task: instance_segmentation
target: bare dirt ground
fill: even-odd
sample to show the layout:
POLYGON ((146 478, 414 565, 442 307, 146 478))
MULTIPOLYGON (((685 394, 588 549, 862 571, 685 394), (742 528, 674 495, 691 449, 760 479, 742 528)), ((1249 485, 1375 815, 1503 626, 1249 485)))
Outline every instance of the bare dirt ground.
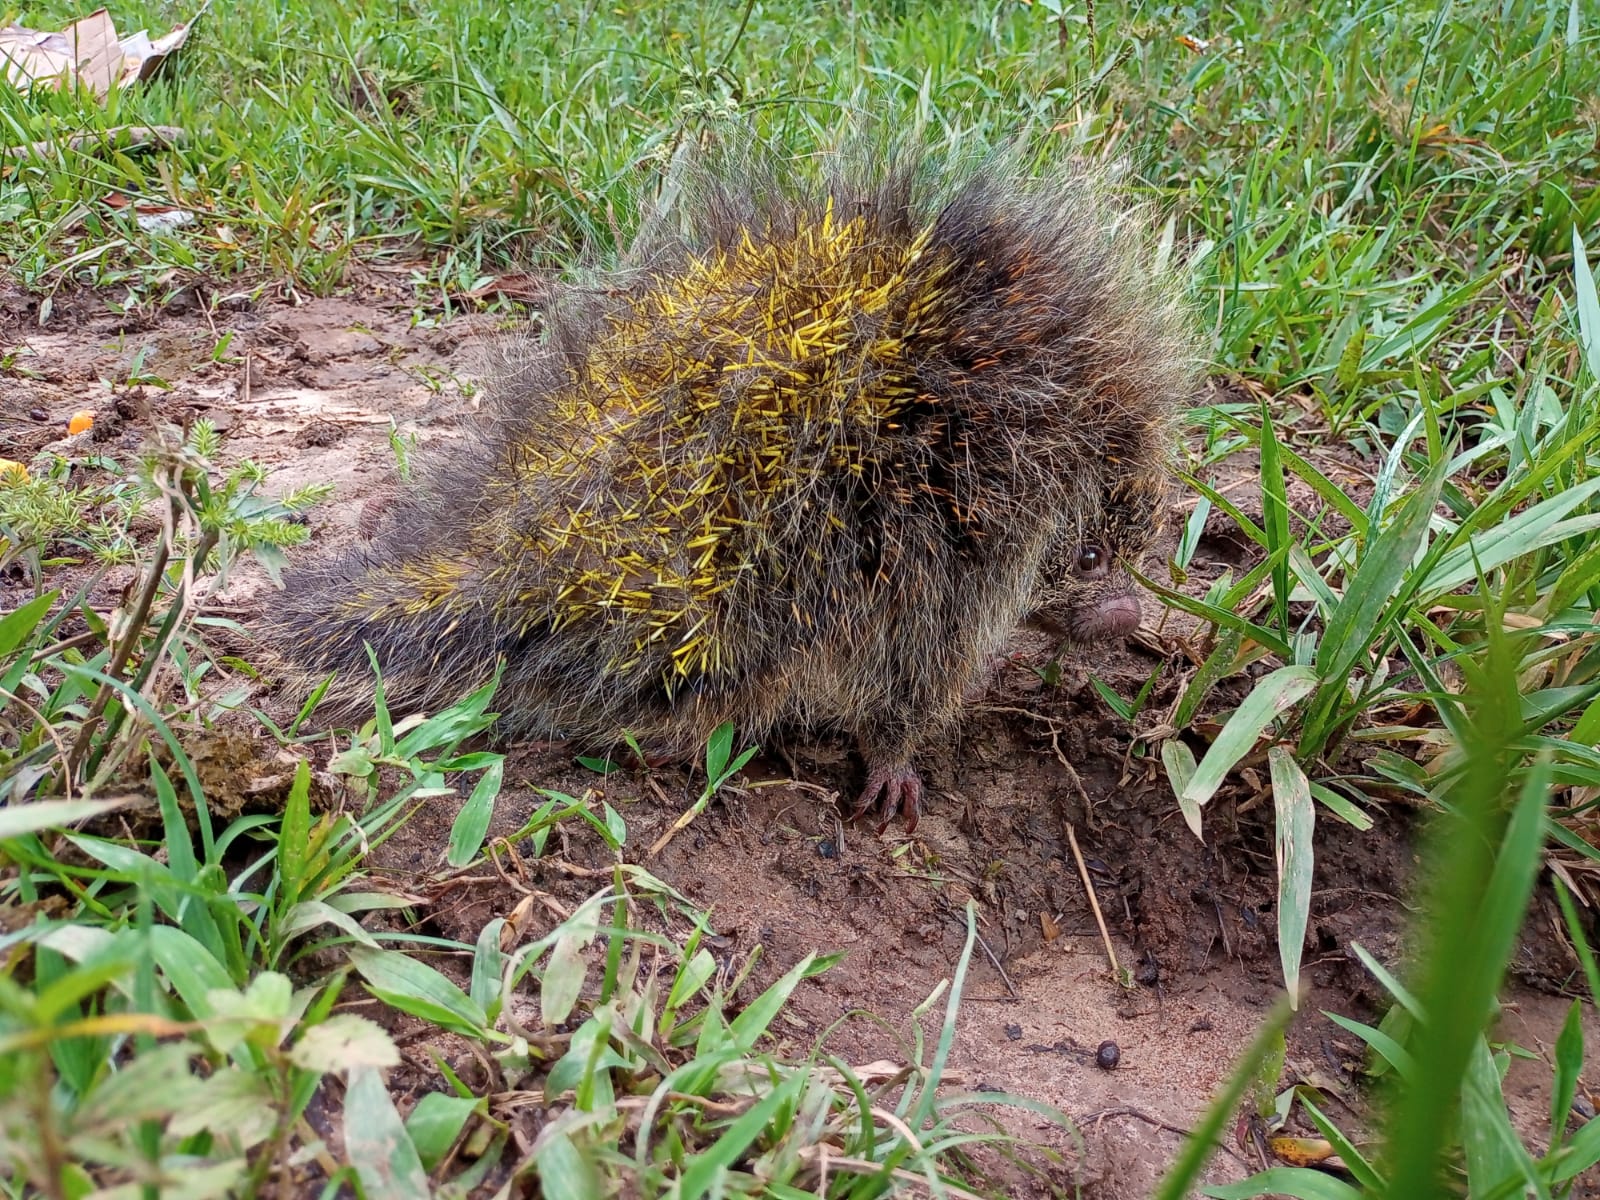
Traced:
MULTIPOLYGON (((1068 659, 1057 687, 1039 679, 1049 648, 1018 637, 1019 664, 1004 670, 924 768, 933 799, 914 836, 841 823, 834 799, 860 785, 858 765, 842 742, 792 741, 782 755, 767 755, 654 860, 643 851, 699 793, 687 770, 624 771, 602 778, 574 764, 571 749, 527 746, 514 752, 492 833, 513 831, 542 799, 533 788, 600 789, 629 822, 627 856, 710 910, 718 958, 738 964, 759 942, 765 955, 742 995, 752 996, 809 951, 847 951, 842 964, 800 988, 785 1032, 799 1053, 848 1011, 875 1012, 907 1037, 912 1010, 952 973, 964 940, 966 902, 977 901, 982 944, 968 981, 951 1068, 967 1087, 1009 1091, 1056 1106, 1078 1122, 1079 1139, 1014 1115, 1007 1124, 1065 1152, 1067 1163, 1016 1184, 1016 1195, 1082 1194, 1116 1200, 1146 1196, 1279 992, 1271 802, 1252 777, 1208 807, 1205 844, 1185 829, 1159 764, 1132 751, 1127 728, 1088 684, 1088 670, 1130 698, 1164 656, 1171 660, 1150 712, 1170 704, 1189 626, 1157 617, 1147 600, 1148 638, 1093 662, 1068 659), (1074 832, 1128 986, 1114 978, 1068 838, 1074 832), (1097 1068, 1095 1049, 1108 1040, 1120 1051, 1115 1070, 1097 1068)), ((365 501, 395 484, 389 420, 428 443, 473 417, 467 392, 476 346, 500 321, 483 315, 431 326, 414 322, 405 287, 375 282, 354 299, 240 305, 208 315, 191 294, 159 310, 122 314, 97 295, 60 296, 42 329, 34 300, 1 294, 0 455, 21 459, 60 436, 70 412, 90 408, 97 424, 79 451, 131 457, 152 423, 210 417, 225 434, 227 458, 250 457, 270 468, 272 493, 309 481, 332 481, 336 497, 312 513, 312 555, 358 537, 365 501), (121 385, 142 349, 142 369, 166 387, 121 385), (226 330, 235 334, 221 363, 212 353, 226 330)), ((1306 969, 1310 992, 1290 1039, 1289 1073, 1328 1090, 1346 1127, 1361 1129, 1360 1046, 1321 1011, 1375 1019, 1385 998, 1349 952, 1358 942, 1392 967, 1401 964, 1414 813, 1400 803, 1374 812, 1378 828, 1362 835, 1322 813, 1306 969)), ((432 896, 424 931, 468 941, 532 890, 569 905, 593 885, 535 859, 504 879, 485 869, 446 883, 437 879, 455 803, 447 800, 422 811, 374 860, 398 887, 432 896)), ((1542 901, 1516 965, 1504 1036, 1545 1057, 1567 1006, 1555 993, 1574 967, 1542 901)), ((827 1048, 856 1063, 904 1056, 905 1046, 879 1024, 859 1018, 842 1024, 827 1048)), ((1507 1087, 1518 1123, 1532 1131, 1548 1123, 1547 1066, 1517 1061, 1507 1087)), ((1190 584, 1196 589, 1239 560, 1247 546, 1214 517, 1190 584)), ((427 1042, 409 1041, 394 1085, 401 1094, 438 1086, 427 1042)), ((1251 1140, 1235 1129, 1210 1178, 1237 1179, 1265 1164, 1251 1140)), ((229 589, 228 609, 244 623, 271 600, 270 583, 248 574, 229 589)), ((582 868, 610 865, 603 845, 575 831, 558 856, 582 868)), ((0 608, 12 607, 27 583, 0 579, 0 608)), ((944 1002, 923 1023, 933 1035, 944 1002)))

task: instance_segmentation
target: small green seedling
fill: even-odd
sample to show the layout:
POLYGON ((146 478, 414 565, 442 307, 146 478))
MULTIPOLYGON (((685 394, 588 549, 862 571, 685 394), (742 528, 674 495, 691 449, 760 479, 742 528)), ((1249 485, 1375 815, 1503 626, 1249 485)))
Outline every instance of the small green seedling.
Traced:
POLYGON ((733 722, 725 722, 714 730, 707 742, 706 759, 707 784, 700 797, 650 848, 649 852, 652 856, 657 854, 704 810, 715 795, 730 779, 742 769, 757 752, 758 747, 751 745, 730 762, 734 731, 733 722))

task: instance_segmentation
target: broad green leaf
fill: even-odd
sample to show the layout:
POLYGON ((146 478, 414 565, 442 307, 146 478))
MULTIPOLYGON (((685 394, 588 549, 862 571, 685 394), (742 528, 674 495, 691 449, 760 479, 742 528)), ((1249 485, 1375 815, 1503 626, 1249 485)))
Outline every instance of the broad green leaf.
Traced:
POLYGON ((441 1162, 460 1136, 473 1115, 486 1109, 486 1101, 475 1097, 466 1098, 431 1091, 420 1098, 405 1119, 404 1124, 418 1153, 424 1169, 431 1172, 441 1162))
POLYGON ((567 1052, 550 1070, 544 1082, 544 1093, 551 1102, 564 1092, 572 1092, 575 1109, 585 1112, 607 1113, 616 1102, 611 1073, 615 1071, 627 1071, 635 1065, 612 1047, 611 1038, 615 1009, 603 1006, 594 1016, 584 1022, 572 1035, 567 1052))
POLYGON ((0 808, 0 839, 9 839, 54 828, 61 828, 114 810, 124 804, 122 800, 79 800, 45 800, 0 808))
POLYGON ((331 925, 362 945, 378 949, 378 942, 353 917, 329 904, 318 901, 307 900, 296 904, 286 913, 282 924, 276 933, 284 943, 324 924, 331 925))
POLYGON ((1274 631, 1240 616, 1229 609, 1162 586, 1154 581, 1140 576, 1139 582, 1168 605, 1189 613, 1215 625, 1220 629, 1232 631, 1265 647, 1283 658, 1289 658, 1292 652, 1288 643, 1274 631))
POLYGON ((291 906, 300 899, 302 886, 307 873, 307 857, 311 850, 311 829, 309 799, 310 768, 308 762, 303 759, 297 763, 295 776, 287 797, 279 834, 277 862, 281 882, 278 904, 291 906))
POLYGON ((175 1115, 169 1124, 168 1131, 181 1138, 208 1130, 217 1136, 237 1139, 241 1149, 248 1150, 266 1140, 276 1128, 279 1114, 272 1088, 266 1075, 229 1065, 201 1083, 191 1102, 175 1115))
POLYGON ((437 971, 416 959, 394 951, 377 950, 358 945, 349 948, 348 953, 351 962, 376 994, 396 1007, 440 1024, 466 1036, 482 1036, 489 1024, 483 1008, 437 971))
POLYGON ((1413 1062, 1407 1081, 1426 1085, 1403 1092, 1392 1110, 1386 1147, 1386 1198, 1409 1200, 1434 1180, 1453 1132, 1448 1112, 1436 1098, 1441 1089, 1455 1094, 1469 1079, 1473 1055, 1493 1014, 1495 999, 1524 918, 1541 857, 1550 776, 1549 759, 1540 756, 1526 773, 1521 792, 1499 834, 1510 779, 1499 768, 1514 741, 1515 664, 1503 641, 1491 640, 1474 691, 1476 706, 1474 769, 1462 775, 1451 790, 1449 818, 1436 842, 1433 891, 1428 902, 1429 937, 1416 994, 1428 1020, 1419 1024, 1411 1046, 1413 1062))
POLYGON ((230 988, 215 988, 207 996, 209 1011, 204 1035, 221 1054, 232 1054, 242 1041, 266 1050, 278 1046, 289 1031, 295 1017, 292 985, 286 976, 273 972, 265 972, 255 977, 243 992, 230 988))
POLYGON ((1515 1194, 1521 1196, 1531 1193, 1543 1200, 1550 1200, 1550 1193, 1539 1179, 1532 1160, 1511 1125, 1500 1077, 1485 1039, 1480 1037, 1470 1058, 1462 1089, 1461 1134, 1469 1191, 1472 1196, 1487 1196, 1516 1180, 1515 1194))
POLYGON ((480 932, 475 947, 469 990, 470 997, 489 1014, 493 1014, 500 998, 501 982, 506 958, 500 947, 501 932, 506 925, 502 918, 494 918, 480 932))
POLYGON ((192 839, 179 807, 175 791, 164 769, 152 754, 150 761, 151 778, 155 788, 162 817, 163 837, 168 867, 174 877, 183 884, 193 884, 198 874, 198 864, 195 858, 192 839))
POLYGON ((548 961, 540 979, 539 1003, 541 1018, 548 1027, 558 1025, 570 1015, 580 995, 587 972, 587 964, 583 952, 590 939, 590 933, 577 933, 560 936, 551 949, 548 961))
POLYGON ((1331 1175, 1309 1168, 1278 1167, 1266 1170, 1237 1183, 1203 1188, 1199 1194, 1218 1200, 1248 1200, 1269 1195, 1293 1196, 1297 1200, 1361 1200, 1362 1194, 1359 1189, 1331 1175))
POLYGON ((224 967, 200 942, 182 930, 170 926, 156 925, 148 931, 151 949, 158 966, 192 1015, 202 1019, 214 1015, 210 997, 215 993, 233 989, 233 981, 224 967))
POLYGON ((1550 1182, 1557 1184, 1565 1182, 1600 1162, 1600 1117, 1592 1117, 1571 1137, 1561 1149, 1550 1177, 1550 1182))
POLYGON ((1480 533, 1476 533, 1441 556, 1418 587, 1418 602, 1430 602, 1521 556, 1600 528, 1600 513, 1567 518, 1567 514, 1600 489, 1600 478, 1567 490, 1514 515, 1480 533))
POLYGON ((33 1001, 31 1016, 33 1022, 42 1025, 52 1024, 70 1009, 76 1010, 81 1001, 102 991, 107 985, 123 978, 131 971, 135 960, 131 940, 121 944, 109 943, 106 952, 68 970, 37 994, 33 1001))
POLYGON ((604 1188, 594 1163, 580 1152, 564 1132, 548 1138, 538 1151, 533 1161, 537 1171, 542 1200, 590 1200, 604 1194, 604 1188))
POLYGON ((1557 618, 1600 581, 1600 539, 1597 539, 1573 559, 1564 565, 1558 578, 1543 600, 1543 611, 1557 618))
POLYGON ((1324 785, 1313 781, 1310 785, 1311 793, 1315 799, 1341 820, 1363 832, 1370 830, 1373 826, 1373 820, 1368 814, 1347 798, 1324 785))
POLYGON ((1173 720, 1175 727, 1179 729, 1188 728, 1212 689, 1220 680, 1236 670, 1244 635, 1234 629, 1220 629, 1215 637, 1216 645, 1191 678, 1179 700, 1173 720))
POLYGON ((729 760, 734 732, 734 724, 730 721, 723 723, 714 729, 708 740, 706 750, 706 767, 708 781, 715 781, 720 778, 729 760))
POLYGON ((1298 1097, 1301 1108, 1316 1129, 1328 1140, 1347 1168, 1361 1185, 1375 1189, 1381 1185, 1381 1181, 1371 1163, 1351 1139, 1320 1111, 1316 1104, 1302 1092, 1298 1097))
POLYGON ((1428 295, 1435 298, 1412 314, 1398 329, 1376 344, 1368 347, 1361 360, 1361 374, 1370 375, 1392 359, 1407 358, 1420 351, 1464 309, 1474 295, 1498 277, 1493 272, 1485 272, 1447 292, 1431 288, 1428 295))
POLYGON ((44 594, 19 606, 16 610, 0 618, 0 660, 12 653, 31 635, 41 619, 61 593, 58 589, 44 594))
POLYGON ((202 1082, 193 1075, 189 1061, 195 1050, 194 1044, 171 1042, 154 1047, 136 1055, 116 1071, 108 1073, 99 1085, 93 1089, 74 1115, 74 1124, 86 1130, 105 1125, 123 1126, 128 1123, 184 1111, 190 1106, 202 1082))
POLYGON ((1197 805, 1205 805, 1222 784, 1230 770, 1254 748, 1266 727, 1315 689, 1318 674, 1309 666, 1286 666, 1277 669, 1257 682, 1251 693, 1229 718, 1199 764, 1182 795, 1197 805))
POLYGON ((143 935, 139 931, 124 927, 114 932, 97 926, 68 923, 62 923, 43 927, 32 936, 35 942, 74 962, 83 963, 97 956, 117 952, 110 948, 122 945, 127 947, 125 953, 131 958, 141 953, 144 947, 143 935))
POLYGON ((1576 1091, 1578 1077, 1583 1067, 1584 1039, 1582 1024, 1583 1018, 1582 1001, 1575 999, 1571 1005, 1556 1044, 1554 1077, 1551 1101, 1551 1126, 1549 1144, 1551 1150, 1558 1148, 1564 1138, 1568 1118, 1576 1091))
POLYGON ((379 1072, 369 1066, 351 1069, 345 1100, 343 1133, 346 1153, 360 1180, 365 1200, 431 1200, 431 1190, 420 1157, 396 1110, 379 1072))
POLYGON ((666 1008, 670 1010, 682 1008, 715 973, 717 964, 714 957, 707 950, 699 949, 688 956, 687 960, 681 964, 666 1002, 666 1008))
POLYGON ((440 770, 454 772, 462 772, 485 769, 492 766, 497 762, 504 763, 504 754, 485 751, 474 751, 453 756, 446 760, 439 761, 434 765, 440 770))
POLYGON ((328 906, 348 914, 368 911, 409 908, 423 902, 420 897, 384 892, 341 892, 325 899, 328 906))
POLYGON ((1312 887, 1315 807, 1306 776, 1285 746, 1272 746, 1268 755, 1276 817, 1275 851, 1278 874, 1278 937, 1282 967, 1291 1005, 1296 1009, 1301 995, 1300 969, 1312 887))
POLYGON ((1199 804, 1186 796, 1185 790, 1192 779, 1197 765, 1192 751, 1186 743, 1177 738, 1170 738, 1161 744, 1160 755, 1181 812, 1187 825, 1196 837, 1203 841, 1201 809, 1199 804))
POLYGON ((453 822, 449 837, 447 861, 452 868, 463 868, 475 859, 484 842, 503 781, 504 762, 503 757, 486 768, 453 822))
POLYGON ((1411 1053, 1394 1038, 1381 1030, 1336 1013, 1324 1012, 1324 1016, 1359 1037, 1399 1075, 1409 1083, 1416 1077, 1415 1061, 1411 1053))
POLYGON ((290 1060, 303 1069, 320 1073, 366 1067, 385 1069, 399 1064, 399 1054, 389 1034, 375 1022, 355 1014, 339 1013, 305 1030, 288 1054, 290 1060))
POLYGON ((502 660, 492 679, 460 702, 418 724, 394 745, 392 753, 398 758, 409 759, 426 753, 455 745, 492 724, 497 715, 486 711, 496 689, 504 664, 502 660))
POLYGON ((1118 693, 1098 677, 1090 675, 1090 683, 1095 690, 1118 717, 1125 721, 1131 722, 1135 716, 1132 705, 1121 697, 1118 693))
POLYGON ((1596 698, 1586 709, 1575 725, 1570 736, 1572 742, 1580 745, 1600 743, 1600 698, 1596 698))
POLYGON ((1337 608, 1340 599, 1328 585, 1321 572, 1301 545, 1292 544, 1288 553, 1288 564, 1296 580, 1316 604, 1322 618, 1325 622, 1337 608))

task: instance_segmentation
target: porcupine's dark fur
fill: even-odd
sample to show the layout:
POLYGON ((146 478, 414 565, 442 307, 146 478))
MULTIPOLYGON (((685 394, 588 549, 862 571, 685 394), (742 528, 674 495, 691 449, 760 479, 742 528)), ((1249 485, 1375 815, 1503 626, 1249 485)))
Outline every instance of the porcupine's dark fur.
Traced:
POLYGON ((725 719, 756 739, 778 725, 842 727, 856 735, 870 770, 860 804, 915 811, 921 790, 910 759, 1023 616, 1042 606, 1094 636, 1093 602, 1114 559, 1138 557, 1154 525, 1174 414, 1194 390, 1191 343, 1167 282, 1148 273, 1142 227, 1104 201, 1095 180, 1061 168, 1030 184, 1005 156, 965 169, 908 149, 876 163, 841 155, 818 183, 748 159, 691 174, 679 199, 677 226, 660 220, 640 237, 629 266, 596 287, 570 290, 547 312, 544 343, 527 343, 490 389, 470 444, 450 447, 391 515, 387 534, 335 561, 295 571, 270 617, 271 639, 308 678, 339 671, 335 697, 356 704, 370 696, 365 642, 377 652, 391 706, 435 710, 486 681, 502 656, 507 664, 494 705, 514 727, 610 745, 627 729, 651 752, 687 756, 725 719), (1072 579, 1038 580, 1045 560, 1072 579), (1098 566, 1079 551, 1098 542, 1098 566))

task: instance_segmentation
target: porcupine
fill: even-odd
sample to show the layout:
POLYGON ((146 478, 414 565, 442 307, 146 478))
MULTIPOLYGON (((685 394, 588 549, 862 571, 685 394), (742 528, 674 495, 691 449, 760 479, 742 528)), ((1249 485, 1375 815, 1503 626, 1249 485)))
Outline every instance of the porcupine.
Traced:
POLYGON ((1011 630, 1031 612, 1079 641, 1121 637, 1139 622, 1139 606, 1118 565, 1142 554, 1157 522, 1174 415, 1193 391, 1192 345, 1171 285, 1148 268, 1144 228, 1080 167, 1024 172, 1019 155, 996 155, 966 169, 914 147, 873 160, 838 152, 818 174, 742 157, 692 171, 680 184, 675 220, 647 223, 625 263, 596 285, 569 288, 545 311, 543 341, 528 341, 490 384, 477 425, 397 503, 385 534, 331 562, 295 571, 269 617, 270 638, 307 678, 338 672, 333 697, 351 705, 371 697, 365 643, 376 652, 390 705, 426 711, 450 703, 505 666, 494 705, 510 728, 614 746, 627 730, 650 755, 686 758, 725 720, 756 740, 780 726, 833 727, 854 734, 868 769, 856 806, 915 824, 923 792, 912 755, 948 721, 1011 630))

